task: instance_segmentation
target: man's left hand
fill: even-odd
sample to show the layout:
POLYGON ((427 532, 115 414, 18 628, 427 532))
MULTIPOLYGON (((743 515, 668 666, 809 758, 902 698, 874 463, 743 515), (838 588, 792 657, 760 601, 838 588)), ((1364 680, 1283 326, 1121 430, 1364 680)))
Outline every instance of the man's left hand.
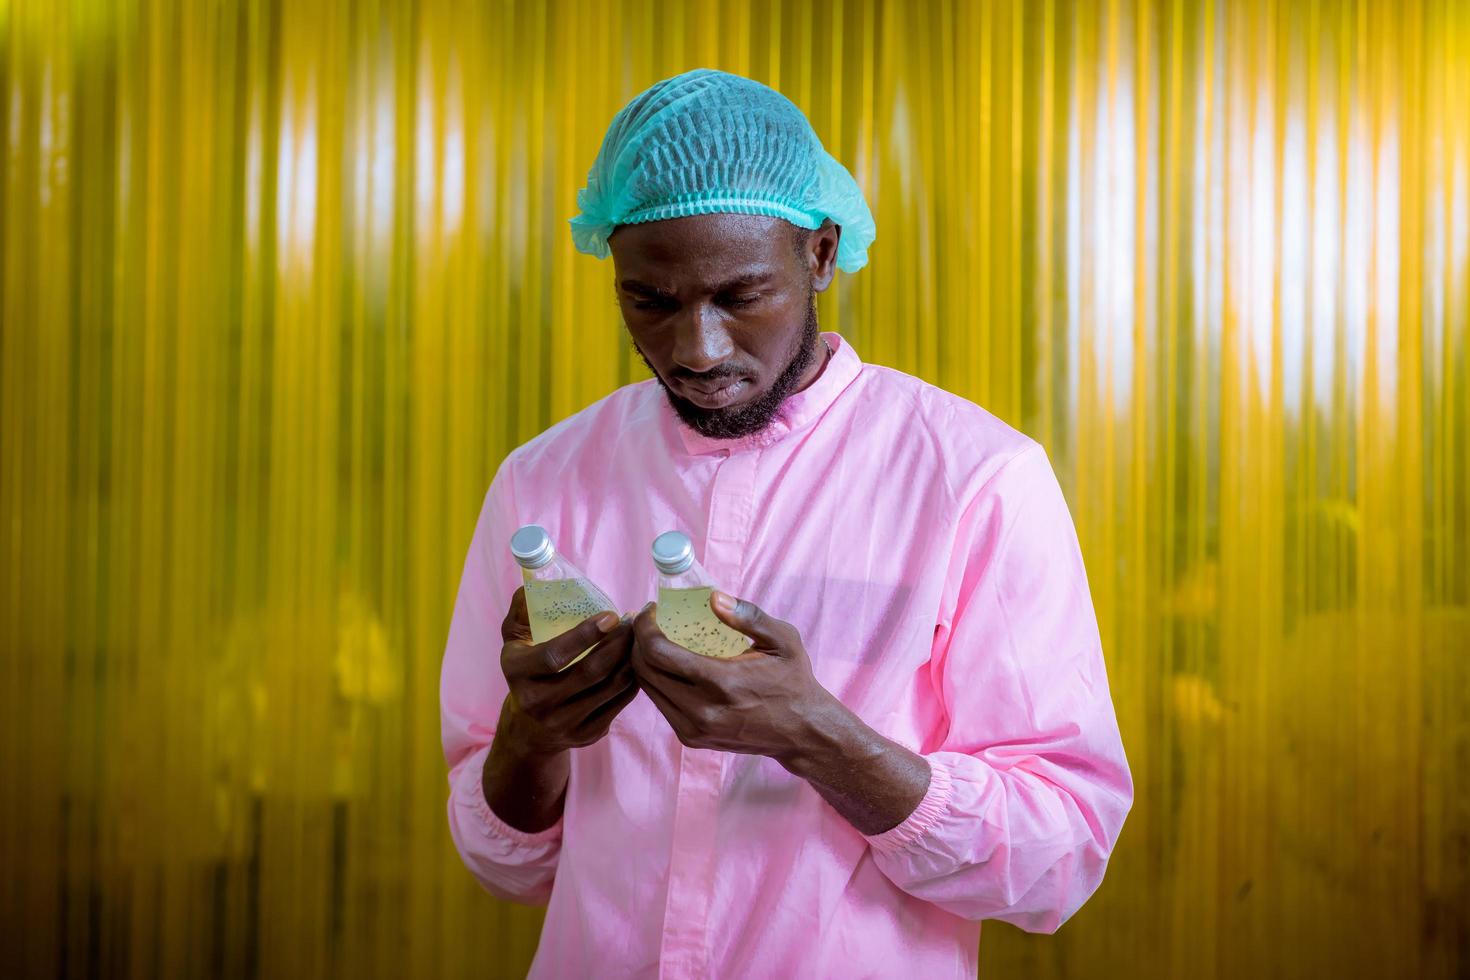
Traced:
POLYGON ((817 682, 799 632, 793 625, 769 616, 752 603, 715 592, 711 605, 720 621, 752 639, 751 649, 729 659, 708 658, 694 653, 670 640, 658 627, 655 604, 646 605, 634 621, 634 642, 631 660, 640 685, 664 716, 685 746, 768 756, 784 762, 810 746, 834 713, 843 711, 837 699, 817 682))

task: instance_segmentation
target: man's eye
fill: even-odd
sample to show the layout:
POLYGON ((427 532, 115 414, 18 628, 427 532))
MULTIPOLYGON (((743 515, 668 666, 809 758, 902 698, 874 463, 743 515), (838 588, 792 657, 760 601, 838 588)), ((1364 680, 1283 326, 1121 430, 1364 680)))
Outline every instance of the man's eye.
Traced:
POLYGON ((748 306, 758 301, 761 297, 758 295, 731 296, 724 299, 724 306, 738 308, 748 306))
POLYGON ((635 300, 632 305, 635 310, 664 310, 669 308, 671 304, 668 301, 655 299, 635 300))

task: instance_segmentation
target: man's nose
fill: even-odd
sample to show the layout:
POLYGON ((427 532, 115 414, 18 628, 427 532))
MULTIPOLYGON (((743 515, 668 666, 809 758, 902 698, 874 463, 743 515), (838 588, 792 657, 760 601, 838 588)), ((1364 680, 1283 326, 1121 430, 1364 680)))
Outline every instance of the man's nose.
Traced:
POLYGON ((703 374, 713 370, 728 360, 734 350, 733 342, 718 312, 707 304, 695 304, 690 306, 676 329, 673 359, 679 367, 696 374, 703 374))

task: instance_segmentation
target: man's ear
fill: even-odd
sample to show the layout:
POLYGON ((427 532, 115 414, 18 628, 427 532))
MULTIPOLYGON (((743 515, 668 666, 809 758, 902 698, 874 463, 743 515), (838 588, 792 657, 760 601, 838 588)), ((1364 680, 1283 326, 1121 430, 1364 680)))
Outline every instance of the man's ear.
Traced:
POLYGON ((825 219, 822 225, 811 233, 807 243, 806 254, 810 271, 812 288, 816 292, 823 292, 829 287, 835 276, 837 256, 841 230, 831 219, 825 219))

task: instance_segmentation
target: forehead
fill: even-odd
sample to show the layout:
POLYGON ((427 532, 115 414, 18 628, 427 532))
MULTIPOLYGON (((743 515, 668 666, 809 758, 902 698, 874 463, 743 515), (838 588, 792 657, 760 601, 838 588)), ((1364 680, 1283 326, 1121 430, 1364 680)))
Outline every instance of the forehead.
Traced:
POLYGON ((785 272, 794 263, 791 226, 781 219, 753 215, 710 214, 621 226, 608 238, 618 277, 668 284, 715 286, 734 279, 785 272))

